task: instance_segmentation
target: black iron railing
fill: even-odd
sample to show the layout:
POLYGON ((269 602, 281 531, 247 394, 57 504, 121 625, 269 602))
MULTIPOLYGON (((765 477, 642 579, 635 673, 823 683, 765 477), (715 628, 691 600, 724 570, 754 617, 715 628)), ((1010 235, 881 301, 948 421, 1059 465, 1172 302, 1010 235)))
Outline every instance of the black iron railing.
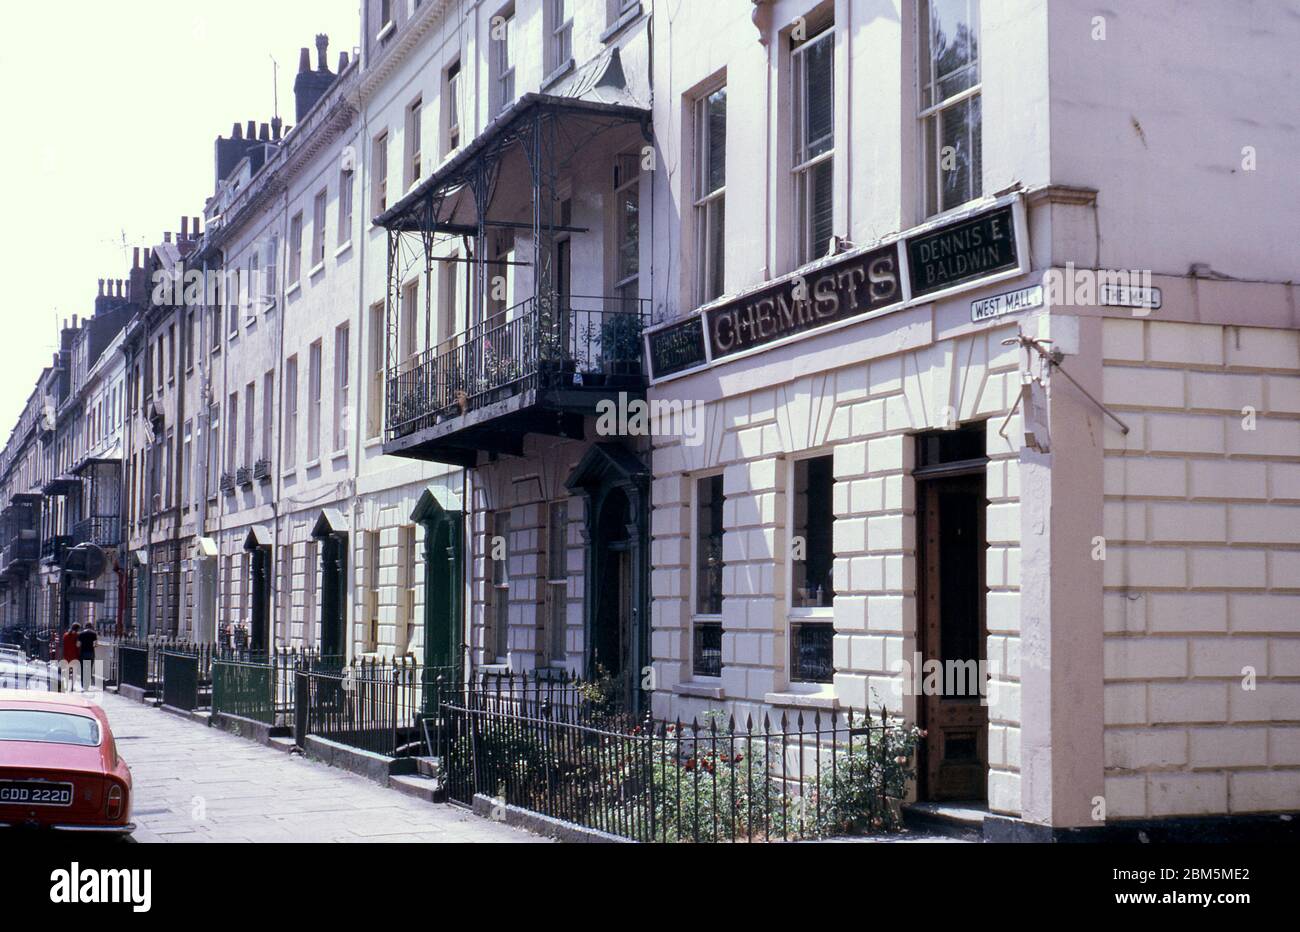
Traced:
POLYGON ((72 546, 73 539, 72 535, 56 535, 42 539, 40 552, 41 560, 47 562, 61 562, 64 553, 72 546))
POLYGON ((74 545, 90 543, 105 547, 114 546, 120 542, 120 520, 118 516, 96 516, 87 518, 77 523, 74 527, 72 538, 74 545))
POLYGON ((212 709, 214 713, 243 717, 274 726, 292 725, 295 716, 297 671, 310 669, 322 663, 332 669, 342 663, 342 658, 326 658, 323 662, 318 652, 279 648, 271 651, 224 650, 214 657, 212 665, 212 709))
POLYGON ((510 699, 476 685, 444 703, 441 754, 449 798, 467 805, 478 795, 634 841, 697 842, 798 840, 887 829, 898 825, 898 805, 906 790, 919 731, 880 714, 844 710, 741 722, 719 716, 689 723, 644 721, 630 727, 618 717, 611 719, 589 703, 587 683, 563 693, 574 701, 551 702, 555 687, 543 682, 522 691, 517 683, 510 699))
POLYGON ((160 686, 164 705, 188 711, 209 707, 211 701, 212 679, 212 665, 214 657, 214 646, 209 644, 169 641, 161 644, 156 650, 160 686))
POLYGON ((422 750, 421 716, 424 710, 421 695, 427 674, 416 662, 399 658, 393 661, 359 660, 333 668, 309 670, 298 681, 298 701, 308 707, 298 721, 304 721, 308 733, 364 750, 393 757, 415 755, 422 750))
POLYGON ((392 365, 387 374, 387 421, 390 440, 446 419, 456 417, 530 388, 637 386, 643 381, 641 332, 648 321, 649 301, 601 296, 550 296, 527 300, 490 316, 487 320, 426 351, 392 365))

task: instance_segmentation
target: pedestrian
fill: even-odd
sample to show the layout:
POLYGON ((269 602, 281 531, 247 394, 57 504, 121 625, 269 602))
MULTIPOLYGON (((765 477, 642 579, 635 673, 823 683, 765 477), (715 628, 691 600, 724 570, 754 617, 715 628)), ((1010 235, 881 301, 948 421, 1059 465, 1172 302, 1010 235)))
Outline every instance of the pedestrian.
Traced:
POLYGON ((88 622, 85 628, 78 637, 78 653, 81 670, 82 688, 84 692, 88 687, 93 689, 94 683, 94 666, 97 637, 93 622, 88 622))
POLYGON ((70 629, 62 636, 61 642, 62 654, 60 667, 61 672, 69 685, 68 689, 71 691, 79 657, 79 645, 78 641, 80 629, 80 624, 73 624, 70 629))

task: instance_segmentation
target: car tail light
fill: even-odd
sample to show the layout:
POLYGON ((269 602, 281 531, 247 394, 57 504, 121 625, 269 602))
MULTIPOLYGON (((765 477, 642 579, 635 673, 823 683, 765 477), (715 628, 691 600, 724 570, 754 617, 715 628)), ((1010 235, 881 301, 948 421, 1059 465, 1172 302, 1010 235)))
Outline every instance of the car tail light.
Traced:
POLYGON ((126 797, 123 787, 116 783, 111 783, 106 798, 106 817, 110 820, 117 820, 122 817, 124 810, 126 797))

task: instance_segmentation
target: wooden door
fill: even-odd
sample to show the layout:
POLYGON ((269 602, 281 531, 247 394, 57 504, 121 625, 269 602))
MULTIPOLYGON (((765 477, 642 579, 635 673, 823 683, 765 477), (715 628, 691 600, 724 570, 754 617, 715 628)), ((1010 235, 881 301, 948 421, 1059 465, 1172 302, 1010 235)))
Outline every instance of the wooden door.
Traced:
POLYGON ((922 797, 932 800, 984 800, 987 795, 987 751, 986 660, 987 632, 985 616, 985 525, 986 497, 984 472, 918 482, 921 531, 921 646, 923 666, 920 672, 922 722, 927 732, 922 753, 922 797))

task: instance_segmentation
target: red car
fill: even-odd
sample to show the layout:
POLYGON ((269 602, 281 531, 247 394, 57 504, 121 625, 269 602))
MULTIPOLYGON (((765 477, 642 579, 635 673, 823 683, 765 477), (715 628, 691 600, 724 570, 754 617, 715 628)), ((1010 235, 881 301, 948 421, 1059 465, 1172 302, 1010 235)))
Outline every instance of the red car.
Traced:
POLYGON ((10 690, 0 690, 0 827, 30 827, 75 831, 127 834, 136 828, 130 821, 132 778, 126 762, 119 756, 106 714, 100 707, 77 695, 10 690))

